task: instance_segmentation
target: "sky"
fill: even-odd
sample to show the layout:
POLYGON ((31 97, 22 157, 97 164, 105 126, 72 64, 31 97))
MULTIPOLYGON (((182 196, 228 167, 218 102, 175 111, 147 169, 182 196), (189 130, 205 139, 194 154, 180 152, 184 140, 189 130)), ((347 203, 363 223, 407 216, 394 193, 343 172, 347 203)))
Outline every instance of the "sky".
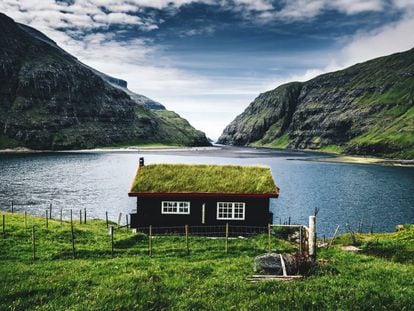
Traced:
POLYGON ((170 110, 174 110, 213 139, 217 139, 225 127, 261 93, 275 88, 281 84, 292 81, 305 81, 323 73, 341 69, 365 60, 414 48, 414 0, 188 0, 0 0, 0 11, 12 17, 15 21, 29 25, 45 33, 60 46, 88 65, 110 75, 126 80, 131 90, 160 102, 170 110))

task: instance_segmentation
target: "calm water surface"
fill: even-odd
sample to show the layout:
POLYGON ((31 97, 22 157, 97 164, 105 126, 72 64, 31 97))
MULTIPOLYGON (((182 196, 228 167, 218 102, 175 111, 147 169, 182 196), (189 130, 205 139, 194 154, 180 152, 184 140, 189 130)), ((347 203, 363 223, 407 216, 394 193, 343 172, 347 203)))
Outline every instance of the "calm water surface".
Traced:
MULTIPOLYGON (((414 223, 414 168, 408 168, 365 165, 325 163, 299 160, 306 155, 302 153, 293 154, 269 152, 263 151, 259 156, 246 149, 240 149, 242 156, 231 153, 213 157, 208 152, 186 153, 182 155, 161 153, 145 154, 145 163, 206 163, 229 164, 258 164, 270 166, 277 184, 281 190, 280 198, 271 202, 271 208, 274 214, 274 223, 285 222, 290 217, 292 222, 305 224, 316 207, 320 209, 318 216, 318 234, 331 236, 338 223, 343 228, 347 222, 355 229, 362 220, 362 227, 367 232, 373 224, 374 231, 393 231, 398 223, 414 223)), ((135 208, 136 199, 126 196, 138 164, 139 157, 137 153, 92 153, 65 153, 0 155, 0 210, 8 210, 13 199, 16 211, 25 211, 38 215, 44 215, 46 208, 52 203, 57 218, 59 208, 63 208, 65 218, 69 216, 70 209, 77 210, 87 208, 89 216, 96 218, 104 218, 107 210, 112 220, 116 220, 121 211, 124 215, 135 208)))

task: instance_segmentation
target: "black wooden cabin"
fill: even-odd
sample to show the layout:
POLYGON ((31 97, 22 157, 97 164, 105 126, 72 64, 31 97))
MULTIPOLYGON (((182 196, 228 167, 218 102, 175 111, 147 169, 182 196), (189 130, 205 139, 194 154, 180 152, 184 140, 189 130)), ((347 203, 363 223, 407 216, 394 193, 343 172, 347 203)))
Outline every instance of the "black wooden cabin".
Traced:
POLYGON ((140 160, 140 165, 128 196, 137 197, 137 211, 130 215, 130 226, 140 231, 146 231, 150 225, 156 233, 173 232, 182 232, 187 224, 192 233, 205 233, 218 234, 224 232, 227 223, 229 226, 230 234, 253 233, 264 231, 272 220, 273 216, 269 209, 269 198, 278 198, 279 190, 275 184, 269 167, 251 166, 159 164, 145 166, 140 160))

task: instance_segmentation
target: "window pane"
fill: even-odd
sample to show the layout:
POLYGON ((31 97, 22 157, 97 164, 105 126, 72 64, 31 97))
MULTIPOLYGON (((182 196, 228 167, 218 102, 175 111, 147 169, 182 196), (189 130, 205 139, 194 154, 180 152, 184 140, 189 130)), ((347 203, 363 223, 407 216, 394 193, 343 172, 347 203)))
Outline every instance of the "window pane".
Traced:
POLYGON ((190 214, 190 202, 170 201, 162 201, 162 213, 165 214, 190 214))
POLYGON ((243 202, 218 202, 217 205, 217 218, 220 219, 236 219, 243 220, 245 216, 245 203, 243 202))

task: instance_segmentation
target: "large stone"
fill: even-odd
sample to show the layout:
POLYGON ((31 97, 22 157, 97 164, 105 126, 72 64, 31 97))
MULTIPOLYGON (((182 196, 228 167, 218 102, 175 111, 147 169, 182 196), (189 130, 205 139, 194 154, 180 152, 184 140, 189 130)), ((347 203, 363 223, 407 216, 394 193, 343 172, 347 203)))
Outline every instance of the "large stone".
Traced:
POLYGON ((285 266, 287 275, 291 275, 296 274, 297 270, 297 266, 296 264, 295 257, 291 255, 287 254, 271 253, 268 253, 255 257, 254 262, 254 272, 259 274, 274 275, 283 275, 283 267, 281 259, 282 256, 285 266))

